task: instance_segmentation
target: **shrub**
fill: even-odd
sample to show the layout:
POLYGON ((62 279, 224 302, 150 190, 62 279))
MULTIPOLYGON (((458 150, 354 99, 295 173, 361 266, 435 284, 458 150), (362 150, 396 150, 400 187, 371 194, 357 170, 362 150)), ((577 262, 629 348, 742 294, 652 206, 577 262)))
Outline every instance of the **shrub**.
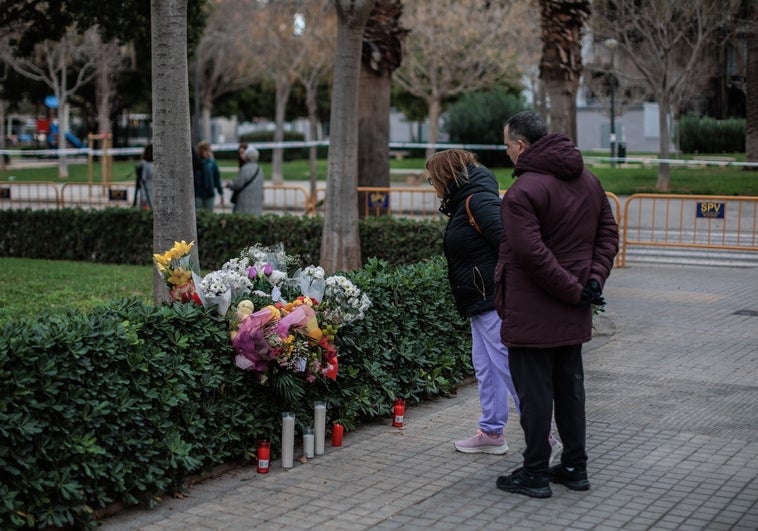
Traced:
POLYGON ((310 384, 290 373, 280 373, 265 386, 258 384, 252 374, 235 368, 226 321, 194 304, 152 306, 125 299, 87 313, 42 314, 33 322, 9 321, 0 330, 0 478, 0 528, 93 527, 93 511, 116 501, 151 504, 156 494, 181 487, 187 475, 208 471, 218 463, 250 458, 259 438, 269 438, 274 449, 280 448, 281 410, 295 411, 299 431, 312 420, 313 401, 327 399, 329 417, 351 429, 359 423, 389 415, 395 395, 412 402, 452 392, 459 381, 471 373, 468 322, 458 316, 448 290, 439 288, 447 283, 445 259, 438 257, 418 264, 396 267, 371 259, 365 268, 348 275, 374 302, 365 319, 343 327, 337 337, 340 365, 338 380, 310 384))
MULTIPOLYGON (((443 129, 448 132, 451 142, 467 144, 484 144, 501 145, 503 141, 503 125, 511 116, 527 108, 526 102, 523 98, 500 89, 466 94, 457 101, 449 106, 446 113, 443 129)), ((480 161, 486 165, 501 166, 508 160, 503 151, 489 151, 475 150, 480 161)))
POLYGON ((732 153, 745 151, 745 131, 746 123, 744 119, 736 119, 718 120, 708 117, 701 117, 693 113, 689 113, 679 119, 678 136, 680 150, 685 153, 732 153))
MULTIPOLYGON (((0 210, 0 256, 128 264, 151 264, 152 250, 152 213, 136 209, 113 209, 100 210, 65 209, 55 210, 0 210)), ((202 269, 217 269, 243 249, 257 243, 267 246, 282 243, 289 253, 300 256, 305 265, 319 262, 323 217, 267 214, 259 217, 243 215, 214 213, 200 210, 196 214, 199 251, 202 269)), ((363 263, 375 257, 394 265, 413 263, 440 254, 444 221, 420 221, 384 216, 359 220, 363 263)))

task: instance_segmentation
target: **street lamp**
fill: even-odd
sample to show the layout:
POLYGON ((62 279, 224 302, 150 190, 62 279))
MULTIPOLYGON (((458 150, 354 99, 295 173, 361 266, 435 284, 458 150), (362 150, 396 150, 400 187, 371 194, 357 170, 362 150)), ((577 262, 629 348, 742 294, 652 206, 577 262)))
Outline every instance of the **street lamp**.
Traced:
POLYGON ((616 83, 615 74, 613 73, 614 67, 614 60, 615 50, 618 44, 618 40, 611 38, 604 40, 603 44, 610 52, 611 56, 610 61, 611 76, 610 81, 610 150, 611 161, 610 162, 611 166, 615 166, 616 150, 615 114, 615 99, 616 83))

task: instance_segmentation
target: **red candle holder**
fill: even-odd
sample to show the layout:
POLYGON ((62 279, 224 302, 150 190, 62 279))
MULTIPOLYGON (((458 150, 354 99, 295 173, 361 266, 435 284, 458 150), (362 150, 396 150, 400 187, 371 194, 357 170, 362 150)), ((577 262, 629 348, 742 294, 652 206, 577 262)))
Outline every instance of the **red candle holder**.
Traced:
POLYGON ((394 402, 394 414, 393 419, 392 426, 402 428, 404 424, 405 400, 401 398, 396 398, 394 402))
POLYGON ((339 423, 334 422, 332 429, 332 446, 338 447, 342 446, 343 441, 344 427, 339 423))
POLYGON ((257 467, 257 472, 263 474, 269 473, 270 459, 270 441, 264 440, 259 442, 257 453, 258 462, 257 467))

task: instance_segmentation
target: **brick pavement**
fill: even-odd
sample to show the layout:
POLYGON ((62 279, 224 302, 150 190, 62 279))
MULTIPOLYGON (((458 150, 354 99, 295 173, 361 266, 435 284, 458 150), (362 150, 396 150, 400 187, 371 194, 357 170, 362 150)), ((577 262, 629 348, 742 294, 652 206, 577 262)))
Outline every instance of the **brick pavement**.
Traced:
POLYGON ((514 412, 505 433, 511 449, 505 456, 457 454, 450 441, 473 434, 479 413, 475 384, 463 385, 455 397, 439 399, 406 409, 405 429, 391 428, 389 419, 365 426, 345 435, 343 448, 327 448, 326 454, 286 471, 273 461, 270 475, 258 475, 253 467, 239 469, 192 486, 187 499, 163 501, 156 509, 129 509, 102 521, 105 530, 317 529, 354 530, 494 528, 499 529, 612 529, 758 530, 758 268, 726 268, 656 265, 614 270, 605 291, 609 306, 597 321, 596 338, 585 347, 590 492, 575 492, 554 484, 552 498, 539 500, 496 490, 495 477, 520 466, 524 440, 514 412))

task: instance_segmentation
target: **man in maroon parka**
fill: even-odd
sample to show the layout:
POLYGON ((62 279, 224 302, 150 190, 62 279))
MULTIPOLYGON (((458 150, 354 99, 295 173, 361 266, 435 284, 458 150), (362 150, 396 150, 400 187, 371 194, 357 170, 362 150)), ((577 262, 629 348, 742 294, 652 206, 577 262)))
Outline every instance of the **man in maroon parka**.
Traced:
POLYGON ((544 121, 535 112, 520 112, 505 123, 504 138, 507 152, 514 164, 516 180, 507 191, 500 205, 503 229, 496 272, 496 307, 502 320, 501 339, 510 351, 510 368, 521 406, 521 422, 526 442, 522 468, 497 479, 497 487, 502 490, 540 498, 551 496, 550 482, 562 484, 573 490, 588 490, 584 378, 581 352, 583 343, 591 340, 593 305, 604 305, 602 290, 618 250, 618 228, 605 192, 597 178, 584 168, 582 154, 565 134, 548 134, 544 121), (548 441, 554 404, 555 420, 564 448, 560 465, 549 467, 550 447, 548 441))

